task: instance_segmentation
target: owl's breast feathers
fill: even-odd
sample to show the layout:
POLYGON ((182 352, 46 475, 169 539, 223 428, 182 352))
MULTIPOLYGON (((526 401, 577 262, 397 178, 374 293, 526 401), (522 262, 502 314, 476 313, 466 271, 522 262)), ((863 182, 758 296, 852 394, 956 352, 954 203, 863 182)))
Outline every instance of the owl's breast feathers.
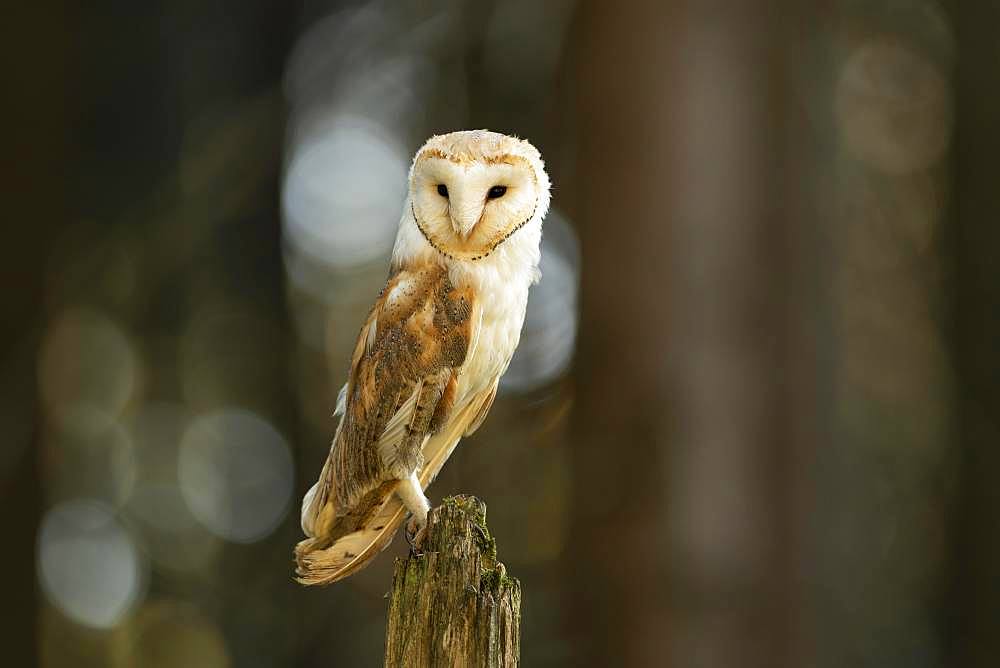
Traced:
POLYGON ((468 392, 469 383, 460 383, 463 365, 477 346, 481 313, 473 288, 453 286, 446 269, 433 263, 398 271, 389 280, 369 314, 355 345, 345 396, 344 414, 319 480, 303 504, 303 528, 310 537, 296 547, 299 580, 308 584, 324 584, 341 579, 361 568, 390 542, 406 512, 393 492, 398 482, 417 470, 423 488, 431 483, 460 437, 471 432, 482 422, 495 394, 497 377, 473 384, 487 389, 468 392))

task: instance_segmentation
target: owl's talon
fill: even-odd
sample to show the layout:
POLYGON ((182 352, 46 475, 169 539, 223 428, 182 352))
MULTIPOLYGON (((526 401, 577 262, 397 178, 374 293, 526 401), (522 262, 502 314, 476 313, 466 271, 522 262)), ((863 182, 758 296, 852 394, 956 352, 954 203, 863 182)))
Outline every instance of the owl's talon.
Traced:
POLYGON ((411 556, 423 556, 423 552, 420 548, 426 533, 426 522, 422 526, 414 515, 409 520, 404 528, 404 536, 410 547, 411 556))

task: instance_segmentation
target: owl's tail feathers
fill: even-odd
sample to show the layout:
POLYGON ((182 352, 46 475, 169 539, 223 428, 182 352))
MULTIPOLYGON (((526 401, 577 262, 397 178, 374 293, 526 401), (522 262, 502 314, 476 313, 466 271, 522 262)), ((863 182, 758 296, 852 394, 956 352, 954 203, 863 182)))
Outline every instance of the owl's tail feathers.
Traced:
MULTIPOLYGON (((368 494, 359 502, 358 507, 343 515, 334 519, 329 533, 324 532, 310 537, 298 543, 295 549, 297 581, 305 585, 327 585, 347 577, 360 570, 389 545, 405 516, 405 509, 394 492, 399 481, 392 480, 385 483, 368 494)), ((333 504, 329 504, 319 512, 318 524, 324 524, 324 515, 333 504)))
MULTIPOLYGON (((323 585, 332 583, 349 576, 365 566, 390 543, 405 515, 404 509, 394 493, 399 481, 395 480, 386 481, 366 493, 349 507, 342 507, 338 504, 334 474, 335 450, 332 446, 318 481, 306 494, 302 502, 301 525, 307 538, 296 545, 295 552, 297 581, 306 585, 323 585)), ((334 443, 340 435, 339 427, 334 443)))
POLYGON ((332 455, 326 460, 318 481, 308 490, 303 499, 301 509, 301 527, 306 536, 313 538, 324 534, 324 528, 329 528, 335 518, 336 512, 331 499, 332 483, 332 455))
MULTIPOLYGON (((327 585, 347 577, 360 570, 389 545, 406 516, 406 509, 395 492, 398 480, 387 481, 363 497, 356 507, 342 514, 334 510, 330 492, 332 472, 327 469, 331 464, 328 458, 319 482, 304 498, 302 524, 308 538, 296 545, 297 580, 304 585, 327 585)), ((418 476, 422 488, 426 489, 436 477, 459 441, 487 402, 492 400, 492 391, 484 391, 457 411, 444 427, 428 439, 423 447, 424 463, 418 476)))

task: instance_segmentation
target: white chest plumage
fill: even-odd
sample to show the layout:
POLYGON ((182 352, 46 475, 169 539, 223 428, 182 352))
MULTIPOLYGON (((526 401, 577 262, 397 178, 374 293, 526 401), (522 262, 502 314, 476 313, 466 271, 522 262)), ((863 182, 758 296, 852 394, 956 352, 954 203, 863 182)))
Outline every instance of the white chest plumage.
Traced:
POLYGON ((523 272, 524 276, 512 277, 505 281, 496 275, 492 281, 480 281, 478 285, 474 285, 481 316, 477 337, 477 344, 463 365, 459 388, 460 396, 478 393, 504 373, 518 344, 525 316, 531 274, 523 272))

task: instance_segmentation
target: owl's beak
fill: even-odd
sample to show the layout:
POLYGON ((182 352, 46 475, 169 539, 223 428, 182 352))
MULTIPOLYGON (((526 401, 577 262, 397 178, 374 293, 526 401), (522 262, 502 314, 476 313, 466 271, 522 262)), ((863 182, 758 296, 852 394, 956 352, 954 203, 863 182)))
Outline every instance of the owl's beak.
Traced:
POLYGON ((475 221, 471 221, 458 219, 454 216, 452 216, 452 224, 455 232, 462 240, 466 240, 469 236, 472 230, 475 225, 475 221))
POLYGON ((453 201, 449 208, 453 227, 455 231, 463 240, 468 238, 472 231, 480 220, 482 213, 482 208, 481 203, 471 203, 463 206, 463 203, 459 201, 453 201))

